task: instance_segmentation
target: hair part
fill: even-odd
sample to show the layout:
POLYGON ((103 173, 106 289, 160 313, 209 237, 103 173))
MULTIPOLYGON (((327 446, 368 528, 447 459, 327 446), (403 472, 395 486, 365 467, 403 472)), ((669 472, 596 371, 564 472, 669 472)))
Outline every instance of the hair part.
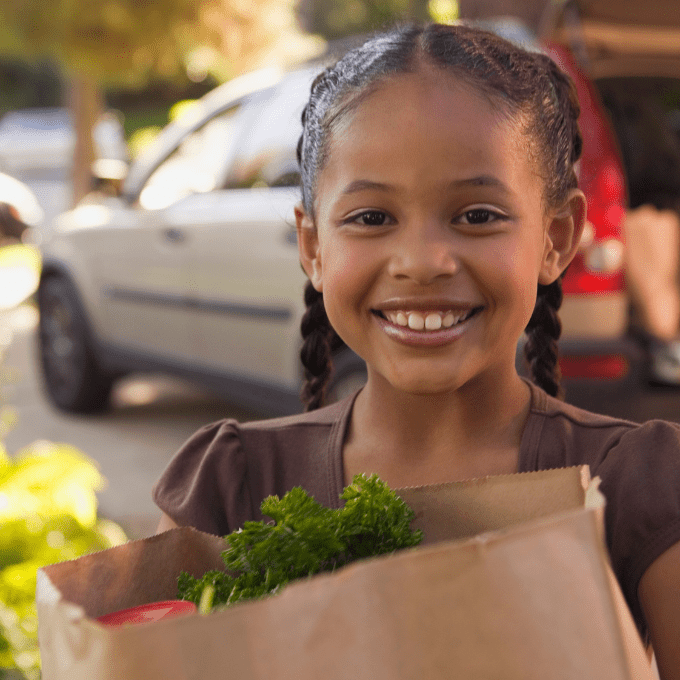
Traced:
MULTIPOLYGON (((430 24, 425 26, 404 25, 373 38, 321 73, 313 82, 309 100, 302 114, 303 131, 297 146, 303 207, 312 220, 318 179, 327 161, 334 133, 343 120, 384 81, 399 74, 414 73, 424 67, 435 67, 453 76, 483 95, 508 119, 517 121, 528 144, 528 151, 544 181, 544 202, 547 208, 562 208, 577 183, 575 165, 582 152, 582 140, 578 126, 579 107, 575 87, 571 81, 548 56, 522 49, 492 33, 467 26, 430 24)), ((535 309, 526 329, 527 337, 525 352, 534 382, 554 396, 561 396, 557 344, 561 330, 558 314, 562 299, 561 283, 559 279, 549 286, 538 286, 535 309)), ((302 396, 308 410, 320 406, 331 374, 333 347, 344 345, 333 329, 323 308, 322 293, 312 294, 309 283, 305 295, 307 310, 302 323, 303 347, 301 352, 306 378, 302 396)))

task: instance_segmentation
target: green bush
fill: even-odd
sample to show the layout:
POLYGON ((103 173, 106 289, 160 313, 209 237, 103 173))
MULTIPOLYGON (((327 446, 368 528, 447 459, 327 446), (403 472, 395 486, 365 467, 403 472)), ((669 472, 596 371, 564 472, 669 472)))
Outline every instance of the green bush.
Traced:
MULTIPOLYGON (((14 418, 11 409, 0 407, 0 678, 23 678, 35 680, 40 677, 40 664, 37 640, 37 617, 35 603, 36 574, 39 568, 48 564, 73 559, 88 552, 109 548, 127 540, 123 530, 116 524, 98 517, 96 491, 104 482, 94 462, 70 445, 41 441, 10 457, 2 442, 14 418)), ((0 370, 3 350, 0 346, 0 370)))
POLYGON ((95 465, 75 449, 66 445, 41 442, 23 451, 13 459, 0 447, 0 668, 16 668, 28 679, 39 678, 39 656, 37 644, 37 617, 35 605, 36 572, 41 566, 74 558, 91 551, 104 549, 124 542, 126 538, 121 528, 114 523, 97 517, 95 490, 100 486, 102 479, 95 465))

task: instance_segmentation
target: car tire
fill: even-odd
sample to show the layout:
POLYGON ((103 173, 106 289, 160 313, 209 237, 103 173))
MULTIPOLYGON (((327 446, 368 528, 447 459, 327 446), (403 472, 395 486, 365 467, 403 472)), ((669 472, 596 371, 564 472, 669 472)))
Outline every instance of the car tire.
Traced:
POLYGON ((38 290, 39 320, 39 353, 44 385, 48 398, 58 408, 66 412, 80 414, 101 412, 107 408, 114 378, 102 371, 98 364, 84 310, 72 283, 64 276, 48 276, 42 280, 38 290))

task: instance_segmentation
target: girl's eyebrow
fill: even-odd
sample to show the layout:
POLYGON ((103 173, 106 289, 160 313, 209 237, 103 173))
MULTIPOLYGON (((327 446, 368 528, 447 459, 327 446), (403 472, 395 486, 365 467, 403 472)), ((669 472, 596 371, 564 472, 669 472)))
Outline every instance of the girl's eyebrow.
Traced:
POLYGON ((368 190, 389 191, 394 190, 396 187, 392 185, 366 180, 355 180, 350 183, 342 192, 343 195, 348 195, 350 194, 368 190))
MULTIPOLYGON (((505 193, 510 194, 510 189, 499 179, 492 175, 486 174, 452 181, 448 186, 448 189, 454 189, 472 186, 486 186, 499 189, 505 193)), ((377 190, 378 191, 393 191, 398 188, 394 185, 363 179, 359 179, 351 182, 342 192, 343 196, 363 191, 377 190)))

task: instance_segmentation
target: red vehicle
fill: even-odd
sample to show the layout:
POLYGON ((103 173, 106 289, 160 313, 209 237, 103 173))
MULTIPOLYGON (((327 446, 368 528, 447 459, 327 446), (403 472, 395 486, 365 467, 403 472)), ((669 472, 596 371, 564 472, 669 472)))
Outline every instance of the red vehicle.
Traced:
POLYGON ((574 56, 565 46, 552 42, 546 42, 546 51, 572 78, 577 88, 581 109, 580 125, 584 141, 583 152, 579 165, 579 182, 588 200, 588 220, 579 252, 571 264, 563 280, 564 301, 560 313, 563 325, 560 364, 564 380, 621 380, 638 376, 642 356, 640 346, 629 334, 629 304, 624 273, 624 245, 622 231, 628 201, 625 172, 614 133, 595 86, 579 67, 574 56))
MULTIPOLYGON (((582 109, 580 124, 585 144, 580 165, 580 184, 588 199, 588 224, 580 251, 564 277, 563 332, 561 365, 569 399, 569 386, 625 383, 643 385, 648 381, 680 384, 680 319, 676 331, 678 339, 659 341, 654 338, 654 329, 646 326, 646 306, 655 294, 644 300, 632 294, 632 262, 637 244, 623 236, 630 233, 631 215, 641 207, 649 209, 651 216, 670 209, 680 231, 680 43, 680 16, 676 0, 658 0, 646 4, 625 0, 565 0, 549 3, 540 34, 540 44, 575 81, 582 109)), ((651 221, 647 240, 657 238, 659 224, 651 221)), ((648 258, 650 279, 657 262, 648 258)))

